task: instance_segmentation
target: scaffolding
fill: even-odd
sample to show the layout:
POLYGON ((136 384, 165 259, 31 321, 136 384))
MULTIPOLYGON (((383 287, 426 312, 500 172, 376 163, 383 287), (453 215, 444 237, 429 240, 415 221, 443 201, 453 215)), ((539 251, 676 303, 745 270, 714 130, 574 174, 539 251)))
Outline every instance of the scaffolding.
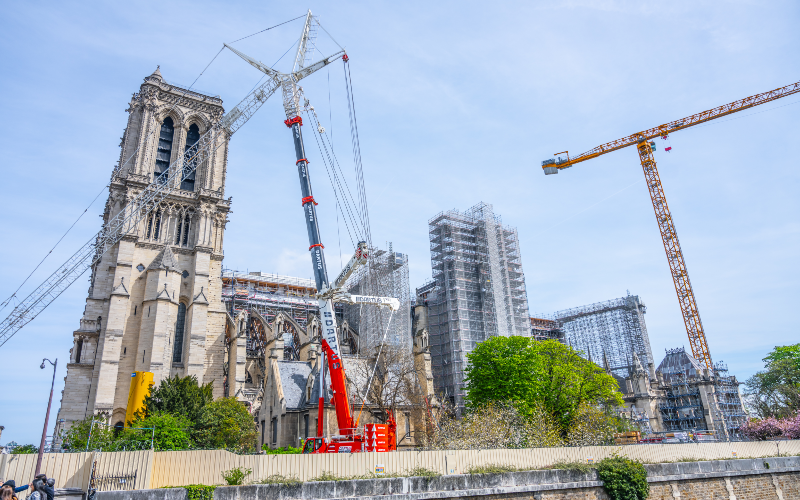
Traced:
POLYGON ((709 430, 707 417, 722 425, 714 425, 716 431, 730 439, 740 438, 740 427, 745 423, 747 418, 738 389, 739 383, 735 376, 729 375, 727 365, 721 361, 714 365, 714 373, 710 374, 700 362, 691 356, 682 347, 665 351, 666 355, 657 370, 660 375, 660 381, 665 392, 664 402, 659 407, 666 431, 681 430, 709 430))
POLYGON ((720 361, 714 365, 715 381, 715 389, 717 396, 717 402, 721 414, 725 421, 726 428, 732 438, 737 438, 741 437, 740 428, 747 422, 748 416, 743 406, 738 388, 740 384, 734 375, 729 375, 728 368, 724 362, 720 361))
POLYGON ((600 364, 607 359, 611 372, 620 377, 625 378, 631 376, 635 370, 635 358, 637 358, 652 379, 654 363, 644 317, 646 307, 637 296, 628 294, 624 297, 556 312, 551 318, 559 322, 566 336, 567 343, 590 360, 600 364))
POLYGON ((551 340, 556 340, 562 343, 566 343, 565 333, 560 322, 553 319, 540 318, 536 317, 530 317, 531 331, 531 335, 536 341, 551 340))
POLYGON ((708 430, 705 414, 706 409, 701 396, 700 389, 696 384, 691 384, 689 378, 683 373, 676 373, 670 378, 671 382, 666 388, 663 402, 658 404, 665 431, 683 431, 708 430))
POLYGON ((251 272, 243 273, 231 270, 222 270, 222 300, 231 316, 235 317, 243 310, 255 310, 271 323, 278 312, 284 312, 304 328, 312 316, 316 315, 318 310, 317 300, 314 296, 316 292, 316 286, 313 280, 280 275, 257 272, 251 272))
POLYGON ((400 302, 400 309, 393 313, 388 308, 359 305, 343 305, 344 317, 354 330, 359 332, 360 349, 366 353, 365 349, 370 349, 380 344, 385 334, 387 343, 410 349, 412 345, 411 328, 411 300, 409 276, 408 255, 394 251, 390 242, 388 251, 370 247, 367 264, 358 269, 344 285, 348 292, 355 295, 381 296, 397 298, 400 302))
POLYGON ((530 335, 531 327, 517 231, 512 227, 503 225, 500 216, 494 214, 492 205, 480 203, 463 212, 454 210, 439 213, 429 220, 433 285, 429 284, 424 291, 428 305, 428 323, 434 378, 438 390, 446 394, 454 405, 461 406, 463 401, 463 376, 467 363, 466 354, 472 351, 478 343, 496 335, 530 335))

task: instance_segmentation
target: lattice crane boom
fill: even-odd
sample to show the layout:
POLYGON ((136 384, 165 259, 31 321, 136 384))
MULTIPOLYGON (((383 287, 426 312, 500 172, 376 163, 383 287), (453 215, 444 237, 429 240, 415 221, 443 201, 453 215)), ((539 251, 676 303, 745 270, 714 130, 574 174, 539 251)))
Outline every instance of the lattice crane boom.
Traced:
POLYGON ((800 81, 771 91, 758 94, 742 99, 680 119, 672 121, 620 139, 606 143, 572 158, 552 160, 547 160, 541 164, 548 175, 573 165, 619 149, 637 144, 643 140, 649 140, 700 124, 800 92, 800 81))
POLYGON ((0 323, 0 347, 9 340, 13 335, 45 309, 87 270, 99 262, 103 255, 126 235, 134 232, 142 220, 146 219, 159 203, 180 185, 180 181, 196 170, 197 166, 209 159, 215 150, 225 143, 224 137, 229 137, 245 124, 262 105, 281 86, 273 78, 256 88, 207 132, 163 173, 124 207, 121 211, 106 222, 101 230, 86 243, 14 308, 7 318, 0 323))
POLYGON ((567 158, 550 159, 542 162, 542 167, 546 175, 554 174, 573 165, 628 146, 636 145, 656 217, 693 355, 697 359, 702 361, 709 370, 713 371, 713 364, 683 255, 672 216, 671 216, 653 154, 653 144, 651 139, 700 124, 800 92, 800 81, 781 88, 758 94, 721 106, 655 127, 602 145, 572 158, 567 153, 567 158))

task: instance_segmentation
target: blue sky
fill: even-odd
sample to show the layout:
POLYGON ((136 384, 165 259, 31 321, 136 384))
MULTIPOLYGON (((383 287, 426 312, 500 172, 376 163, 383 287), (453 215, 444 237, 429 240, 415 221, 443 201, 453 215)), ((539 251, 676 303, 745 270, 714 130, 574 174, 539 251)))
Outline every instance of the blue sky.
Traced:
MULTIPOLYGON (((158 64, 166 80, 189 85, 225 43, 303 14, 308 7, 350 55, 373 239, 410 255, 412 289, 431 277, 426 220, 443 210, 491 202, 505 223, 518 227, 531 312, 548 312, 637 293, 648 307, 646 318, 654 355, 660 360, 665 349, 688 344, 654 216, 635 151, 629 148, 583 163, 556 176, 543 176, 539 162, 564 149, 575 154, 637 131, 798 80, 800 4, 788 1, 559 2, 317 2, 305 3, 195 2, 3 3, 0 19, 0 117, 3 183, 0 297, 7 298, 106 184, 117 157, 130 96, 158 64)), ((761 359, 774 346, 797 342, 800 335, 793 311, 798 301, 800 233, 798 190, 798 95, 714 123, 673 134, 668 145, 659 139, 658 166, 689 269, 712 355, 743 380, 762 367, 761 359)), ((226 194, 234 199, 225 241, 226 268, 311 276, 291 141, 276 97, 232 138, 226 194)), ((2 441, 39 442, 52 371, 38 369, 42 358, 59 359, 51 427, 58 409, 68 352, 83 309, 88 282, 85 276, 3 347, 0 378, 2 441)), ((344 170, 353 173, 341 62, 310 77, 303 85, 334 140, 344 170)), ((195 88, 221 95, 230 110, 262 75, 226 50, 197 82, 195 88)), ((24 295, 99 230, 104 192, 20 293, 24 295)), ((297 40, 298 21, 236 43, 237 48, 270 65, 297 40)), ((314 186, 331 274, 339 270, 333 191, 319 169, 314 186)), ((310 136, 306 142, 314 171, 319 155, 310 136)), ((345 236, 340 249, 346 259, 353 249, 345 236)), ((333 51, 334 45, 320 35, 320 50, 333 51)), ((275 67, 287 70, 291 54, 275 67)))

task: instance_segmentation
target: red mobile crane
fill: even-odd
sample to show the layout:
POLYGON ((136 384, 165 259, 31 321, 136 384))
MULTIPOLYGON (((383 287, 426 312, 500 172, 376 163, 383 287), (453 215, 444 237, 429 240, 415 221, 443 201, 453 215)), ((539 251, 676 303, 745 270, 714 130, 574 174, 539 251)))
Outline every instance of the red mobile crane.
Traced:
MULTIPOLYGON (((339 354, 338 336, 336 332, 335 318, 332 314, 334 301, 355 304, 373 305, 389 307, 393 311, 398 311, 400 304, 397 298, 351 295, 343 290, 344 284, 357 268, 367 263, 368 255, 366 242, 358 242, 355 253, 336 279, 332 287, 323 287, 317 295, 324 322, 324 330, 321 341, 323 355, 327 360, 327 367, 330 374, 332 394, 331 402, 335 409, 339 434, 327 439, 323 437, 324 401, 325 387, 323 369, 320 370, 320 394, 318 412, 317 437, 306 439, 302 453, 346 453, 366 451, 396 451, 396 424, 393 413, 389 414, 387 424, 366 424, 363 432, 359 432, 358 422, 353 419, 347 392, 345 368, 339 354)), ((315 224, 307 224, 311 241, 319 234, 315 224)), ((302 148, 302 135, 295 133, 295 144, 302 148)), ((308 176, 302 184, 304 195, 308 176)), ((325 273, 323 259, 322 272, 325 273)))
POLYGON ((356 269, 368 262, 367 243, 363 241, 358 243, 355 253, 331 286, 328 278, 322 243, 319 231, 315 200, 313 196, 301 129, 302 123, 300 100, 303 96, 302 88, 297 85, 300 80, 341 56, 346 65, 349 59, 344 50, 306 67, 306 52, 309 45, 314 46, 311 26, 313 18, 309 10, 299 42, 293 69, 289 74, 281 73, 227 45, 229 49, 253 66, 275 80, 283 92, 283 102, 286 115, 285 125, 291 129, 296 153, 296 161, 301 187, 301 200, 309 238, 309 249, 317 289, 320 317, 322 323, 321 342, 323 352, 331 378, 330 382, 333 393, 331 401, 335 408, 339 434, 326 439, 322 436, 324 400, 324 379, 320 384, 320 399, 317 437, 306 439, 303 453, 345 453, 367 451, 388 451, 396 449, 396 426, 393 415, 389 415, 388 424, 365 424, 363 433, 358 430, 358 422, 354 422, 347 393, 345 369, 340 355, 334 306, 334 302, 363 305, 387 306, 393 311, 399 310, 399 300, 395 298, 352 295, 343 290, 344 284, 356 269))

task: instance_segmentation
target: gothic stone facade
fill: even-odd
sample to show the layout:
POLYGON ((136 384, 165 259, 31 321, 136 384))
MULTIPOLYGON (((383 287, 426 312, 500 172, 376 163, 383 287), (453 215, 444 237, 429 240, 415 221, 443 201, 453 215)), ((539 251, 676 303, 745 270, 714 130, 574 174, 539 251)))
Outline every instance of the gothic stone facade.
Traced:
MULTIPOLYGON (((75 331, 58 419, 67 426, 90 415, 105 412, 111 416, 111 425, 124 421, 132 371, 153 371, 156 385, 165 377, 193 375, 201 382, 213 382, 214 397, 225 396, 226 313, 221 300, 221 267, 223 256, 223 235, 231 203, 224 196, 228 141, 226 137, 221 139, 210 159, 199 165, 193 177, 184 180, 133 230, 105 254, 92 270, 91 283, 79 329, 75 331)), ((133 96, 128 109, 129 117, 122 141, 120 159, 112 180, 103 218, 105 223, 123 209, 135 210, 129 203, 175 161, 224 115, 221 98, 197 93, 166 83, 157 69, 133 96)))

